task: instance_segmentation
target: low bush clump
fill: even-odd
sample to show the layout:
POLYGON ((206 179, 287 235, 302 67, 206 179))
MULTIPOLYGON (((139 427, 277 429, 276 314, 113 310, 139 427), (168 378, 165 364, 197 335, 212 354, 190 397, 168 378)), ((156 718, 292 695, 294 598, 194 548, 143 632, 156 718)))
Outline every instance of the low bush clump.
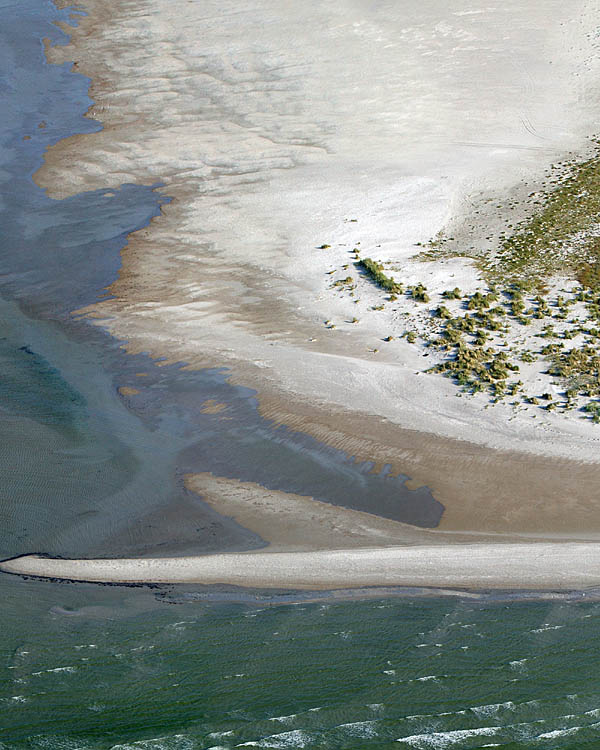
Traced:
POLYGON ((382 264, 378 263, 370 258, 362 258, 356 262, 357 266, 364 270, 369 277, 381 288, 394 294, 399 294, 403 292, 403 285, 392 278, 384 274, 382 264))

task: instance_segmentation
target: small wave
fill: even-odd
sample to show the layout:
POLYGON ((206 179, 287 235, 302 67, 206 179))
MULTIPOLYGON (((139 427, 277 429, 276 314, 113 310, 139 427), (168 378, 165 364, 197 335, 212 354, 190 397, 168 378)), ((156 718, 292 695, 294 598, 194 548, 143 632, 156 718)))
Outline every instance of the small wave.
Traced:
POLYGON ((448 747, 469 738, 479 736, 492 736, 502 729, 499 727, 483 727, 472 729, 462 729, 444 732, 438 732, 414 735, 401 738, 395 741, 404 743, 425 750, 432 748, 436 750, 448 747))
POLYGON ((77 671, 77 668, 73 666, 66 666, 60 667, 52 668, 31 673, 33 676, 37 676, 41 675, 45 673, 73 673, 77 671))
POLYGON ((163 736, 155 738, 135 741, 130 743, 122 744, 118 744, 111 747, 110 750, 193 750, 196 746, 195 742, 190 736, 182 734, 177 734, 169 736, 163 736))
POLYGON ((247 742, 236 745, 236 747, 243 747, 248 746, 274 748, 305 748, 312 740, 312 736, 303 730, 298 729, 265 737, 260 740, 247 742))
POLYGON ((565 627, 564 625, 545 625, 541 627, 528 631, 531 633, 540 633, 561 629, 565 627))
POLYGON ((337 635, 341 637, 342 639, 347 640, 351 637, 352 631, 338 631, 333 633, 333 635, 337 635))
POLYGON ((438 676, 434 675, 426 675, 428 676, 424 676, 416 678, 416 681, 422 682, 431 681, 436 681, 436 683, 439 679, 438 676))
POLYGON ((358 722, 354 722, 338 725, 337 729, 344 729, 350 736, 364 738, 372 738, 377 736, 376 725, 376 721, 360 721, 358 722))
POLYGON ((472 707, 469 709, 478 716, 487 718, 488 717, 498 713, 499 709, 514 710, 516 706, 515 702, 510 701, 502 703, 489 704, 472 707))
POLYGON ((526 663, 528 660, 528 658, 524 658, 519 660, 513 660, 509 662, 509 665, 513 670, 522 672, 527 670, 526 663))
POLYGON ((283 723, 290 723, 299 715, 297 714, 292 714, 288 715, 275 717, 271 717, 267 720, 271 721, 275 721, 283 723))
POLYGON ((165 629, 170 631, 174 630, 179 632, 188 629, 185 627, 189 624, 195 624, 194 621, 178 621, 180 622, 171 623, 167 625, 165 629))
POLYGON ((436 719, 441 716, 448 716, 465 715, 467 712, 466 708, 461 710, 444 712, 439 713, 419 714, 408 715, 403 718, 410 721, 420 720, 421 721, 427 719, 436 719))
POLYGON ((577 726, 565 729, 559 729, 544 733, 538 735, 536 739, 554 739, 559 737, 563 737, 572 735, 578 732, 582 727, 577 726))
MULTIPOLYGON (((88 741, 69 737, 61 737, 54 735, 37 735, 33 740, 30 747, 40 750, 94 750, 97 746, 88 741)), ((0 742, 0 750, 9 750, 8 746, 4 745, 0 742)))

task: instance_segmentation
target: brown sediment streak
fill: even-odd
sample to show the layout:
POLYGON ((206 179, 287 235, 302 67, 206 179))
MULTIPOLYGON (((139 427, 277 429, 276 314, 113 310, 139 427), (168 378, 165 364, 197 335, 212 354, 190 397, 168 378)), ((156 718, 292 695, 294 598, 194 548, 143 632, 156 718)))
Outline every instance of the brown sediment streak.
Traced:
POLYGON ((265 417, 313 435, 319 440, 362 460, 374 460, 380 465, 391 464, 394 472, 410 475, 409 488, 426 485, 445 508, 439 531, 465 531, 506 534, 551 535, 560 538, 597 538, 600 533, 599 502, 600 468, 597 464, 509 451, 492 450, 484 446, 403 429, 391 423, 342 410, 327 413, 304 402, 283 407, 283 399, 261 398, 261 411, 265 417))
MULTIPOLYGON (((78 70, 92 77, 90 116, 103 121, 103 131, 69 138, 50 148, 36 180, 57 199, 84 190, 117 186, 124 182, 165 183, 164 192, 175 198, 147 228, 132 234, 122 254, 123 266, 108 299, 82 310, 120 339, 131 354, 143 351, 194 367, 230 366, 232 382, 256 388, 263 417, 310 434, 354 457, 392 465, 394 472, 411 476, 412 486, 427 485, 446 509, 439 530, 593 538, 600 532, 597 498, 600 476, 592 425, 561 426, 552 415, 533 423, 527 415, 508 425, 513 412, 504 407, 486 410, 456 395, 449 382, 421 374, 425 361, 406 342, 381 343, 381 330, 368 322, 378 292, 365 285, 360 294, 368 303, 359 326, 347 323, 354 302, 330 303, 333 294, 323 281, 330 264, 340 267, 356 240, 375 249, 382 233, 388 237, 403 228, 389 218, 407 213, 425 224, 423 240, 434 234, 452 199, 429 174, 416 172, 427 222, 411 203, 395 203, 415 187, 404 178, 437 142, 438 114, 422 125, 435 128, 423 149, 395 167, 377 151, 360 160, 355 143, 344 130, 356 106, 336 120, 341 140, 335 141, 325 119, 329 105, 313 117, 302 85, 311 77, 276 59, 251 52, 246 70, 225 57, 218 65, 223 33, 235 32, 236 13, 225 19, 200 19, 206 34, 193 24, 196 46, 171 31, 197 4, 168 3, 159 10, 150 0, 122 0, 110 5, 110 20, 103 2, 84 0, 86 11, 67 46, 47 49, 49 61, 76 60, 78 70), (287 137, 284 125, 296 107, 301 123, 290 124, 307 137, 287 137), (323 330, 324 317, 342 320, 335 330, 323 330), (331 250, 316 250, 320 243, 337 241, 331 250), (358 224, 343 223, 357 211, 358 224), (212 49, 197 47, 215 37, 212 49), (156 18, 172 13, 161 27, 156 18), (182 108, 170 111, 172 101, 182 108)), ((385 116, 390 98, 377 127, 358 133, 365 148, 387 133, 385 116)), ((404 236, 405 252, 398 257, 416 275, 411 239, 404 236)), ((376 52, 358 18, 354 41, 376 52)), ((454 265, 447 269, 474 283, 475 271, 454 265)), ((463 117, 439 122, 441 130, 471 121, 463 117)), ((398 109, 399 119, 415 138, 418 130, 398 109)), ((528 55, 531 34, 516 38, 528 55)), ((410 101, 410 74, 399 97, 410 101)), ((491 144, 502 142, 505 134, 485 133, 491 144)), ((519 22, 531 11, 514 2, 519 22)), ((464 107, 478 100, 467 85, 464 107)), ((301 3, 289 13, 304 13, 301 3)), ((518 160, 543 158, 533 153, 518 160)))

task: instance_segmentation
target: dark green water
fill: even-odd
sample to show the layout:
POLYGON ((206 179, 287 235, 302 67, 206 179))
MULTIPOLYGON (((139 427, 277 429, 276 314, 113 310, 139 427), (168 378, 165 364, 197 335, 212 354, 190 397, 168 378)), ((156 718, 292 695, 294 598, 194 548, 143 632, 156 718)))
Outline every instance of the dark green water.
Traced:
POLYGON ((21 615, 2 619, 12 635, 2 652, 2 743, 10 748, 232 748, 241 746, 275 748, 478 748, 483 746, 553 748, 599 746, 600 688, 597 675, 600 640, 600 604, 544 603, 481 603, 470 601, 397 599, 255 607, 240 604, 156 603, 157 592, 90 587, 55 587, 33 582, 25 597, 18 585, 8 595, 9 610, 18 606, 21 615))
MULTIPOLYGON (((0 748, 63 750, 136 747, 151 750, 251 747, 294 748, 482 748, 600 748, 600 604, 582 601, 509 601, 467 598, 403 598, 285 603, 294 596, 242 602, 239 595, 193 590, 112 587, 41 582, 2 575, 0 579, 0 748)), ((404 519, 418 512, 423 525, 435 525, 442 509, 425 489, 411 494, 400 480, 386 478, 309 438, 260 420, 252 391, 229 385, 221 371, 194 373, 175 367, 157 367, 145 356, 128 357, 103 333, 70 317, 71 311, 93 300, 114 277, 127 233, 146 224, 158 211, 161 200, 151 189, 128 184, 108 198, 94 191, 61 202, 49 201, 30 179, 47 145, 71 133, 95 131, 99 125, 81 117, 89 103, 86 78, 45 63, 41 38, 62 39, 53 22, 66 16, 44 0, 0 0, 0 358, 0 557, 35 551, 66 555, 182 554, 189 551, 261 547, 261 539, 214 513, 182 486, 181 473, 206 470, 404 519), (203 414, 201 405, 209 397, 228 405, 224 416, 203 414), (134 405, 117 394, 120 386, 136 386, 142 392, 134 405)))

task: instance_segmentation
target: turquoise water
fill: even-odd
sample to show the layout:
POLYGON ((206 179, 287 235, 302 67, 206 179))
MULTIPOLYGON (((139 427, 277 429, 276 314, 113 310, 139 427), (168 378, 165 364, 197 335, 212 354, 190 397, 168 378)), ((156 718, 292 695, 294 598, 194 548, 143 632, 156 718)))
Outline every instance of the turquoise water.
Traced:
MULTIPOLYGON (((277 596, 172 588, 131 588, 47 582, 0 576, 0 747, 57 750, 133 747, 155 750, 250 747, 295 748, 477 748, 481 747, 600 748, 600 604, 580 600, 512 601, 498 599, 401 597, 342 601, 299 601, 289 592, 277 596)), ((156 216, 162 199, 148 187, 124 186, 110 199, 94 191, 61 202, 49 201, 30 179, 47 145, 71 133, 95 131, 100 125, 81 117, 88 105, 87 80, 63 67, 45 65, 41 39, 65 39, 52 23, 66 15, 44 0, 0 0, 3 22, 0 26, 0 237, 0 555, 4 557, 38 550, 59 555, 141 554, 260 547, 264 541, 216 514, 181 486, 185 471, 209 471, 400 517, 424 506, 423 524, 435 524, 442 509, 425 489, 411 494, 400 480, 386 478, 309 438, 260 420, 252 391, 229 385, 222 371, 192 373, 175 366, 157 367, 144 355, 129 357, 103 333, 70 317, 71 311, 93 300, 114 277, 126 235, 156 216), (202 415, 201 403, 210 397, 228 405, 224 415, 202 415), (134 404, 117 395, 120 386, 135 386, 142 391, 134 404)))

